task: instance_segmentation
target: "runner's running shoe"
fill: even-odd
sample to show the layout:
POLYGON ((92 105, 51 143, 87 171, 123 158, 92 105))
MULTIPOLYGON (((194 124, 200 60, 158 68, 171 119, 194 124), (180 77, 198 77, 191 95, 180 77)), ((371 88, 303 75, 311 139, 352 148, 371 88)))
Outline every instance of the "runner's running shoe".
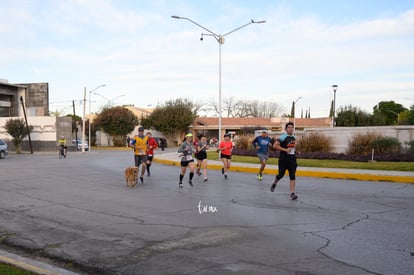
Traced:
POLYGON ((290 199, 293 200, 297 200, 298 198, 298 197, 293 191, 290 195, 290 199))
POLYGON ((275 189, 278 181, 279 180, 275 179, 272 184, 270 190, 272 192, 274 192, 275 189))

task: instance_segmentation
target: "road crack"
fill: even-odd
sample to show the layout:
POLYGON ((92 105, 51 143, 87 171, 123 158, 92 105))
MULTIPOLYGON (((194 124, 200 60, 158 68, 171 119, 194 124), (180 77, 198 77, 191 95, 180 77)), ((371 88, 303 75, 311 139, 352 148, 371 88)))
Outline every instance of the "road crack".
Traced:
POLYGON ((319 238, 325 241, 325 244, 317 249, 317 252, 323 256, 329 259, 338 263, 340 263, 346 266, 359 269, 370 274, 374 274, 381 275, 381 273, 379 273, 366 269, 366 268, 355 265, 339 260, 329 255, 322 250, 326 249, 331 243, 331 239, 328 238, 320 234, 328 232, 347 230, 350 227, 365 220, 369 220, 369 215, 364 213, 361 213, 365 216, 352 221, 346 224, 340 228, 331 229, 327 230, 323 230, 307 232, 304 232, 305 235, 310 234, 319 238))

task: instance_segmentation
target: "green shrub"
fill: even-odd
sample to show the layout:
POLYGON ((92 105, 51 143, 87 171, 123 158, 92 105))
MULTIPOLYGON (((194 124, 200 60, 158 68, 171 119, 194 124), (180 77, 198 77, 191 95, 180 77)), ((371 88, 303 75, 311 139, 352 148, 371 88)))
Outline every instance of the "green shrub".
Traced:
POLYGON ((311 153, 316 152, 330 152, 332 149, 332 143, 331 139, 319 133, 311 132, 309 133, 305 133, 302 137, 298 139, 297 150, 301 152, 311 153))
POLYGON ((372 146, 376 153, 382 154, 387 153, 400 153, 402 148, 401 144, 397 138, 391 137, 378 137, 373 140, 372 145, 372 146))
POLYGON ((7 120, 5 125, 4 127, 9 135, 13 137, 12 141, 16 149, 16 153, 21 153, 21 144, 26 136, 28 136, 33 129, 33 126, 29 126, 29 129, 27 128, 24 120, 18 118, 14 119, 10 118, 12 119, 7 120))
POLYGON ((347 154, 355 156, 359 155, 360 156, 366 156, 371 155, 373 147, 373 141, 383 136, 380 135, 372 132, 367 132, 369 133, 361 134, 356 134, 348 143, 348 149, 347 154))

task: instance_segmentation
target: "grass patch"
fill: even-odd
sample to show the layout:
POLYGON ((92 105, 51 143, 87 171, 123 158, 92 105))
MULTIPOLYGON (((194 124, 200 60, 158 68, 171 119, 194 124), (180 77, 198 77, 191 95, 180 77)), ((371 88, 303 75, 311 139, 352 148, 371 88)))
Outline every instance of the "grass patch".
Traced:
POLYGON ((35 273, 18 268, 14 266, 8 264, 0 263, 0 274, 15 275, 35 275, 35 273))
MULTIPOLYGON (((414 162, 361 162, 338 160, 329 160, 307 159, 297 159, 298 165, 304 167, 311 167, 334 168, 357 169, 378 170, 401 171, 414 171, 414 162)), ((234 155, 232 157, 232 162, 236 162, 253 163, 259 164, 259 161, 257 157, 242 156, 234 155)), ((208 159, 213 160, 218 160, 218 153, 215 151, 208 151, 208 159)), ((267 164, 277 165, 278 159, 276 158, 269 158, 267 164)))

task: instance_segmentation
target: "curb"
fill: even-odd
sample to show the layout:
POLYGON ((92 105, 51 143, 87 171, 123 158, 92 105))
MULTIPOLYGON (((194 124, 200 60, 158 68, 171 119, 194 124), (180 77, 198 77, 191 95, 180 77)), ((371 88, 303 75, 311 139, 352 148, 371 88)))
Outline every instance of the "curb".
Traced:
POLYGON ((7 252, 3 250, 0 250, 0 262, 31 272, 36 274, 45 275, 79 275, 79 273, 75 273, 64 269, 41 262, 30 259, 23 257, 7 252))
MULTIPOLYGON (((308 171, 298 170, 296 173, 297 176, 322 178, 337 179, 357 180, 364 181, 382 181, 398 183, 405 183, 414 184, 414 177, 409 176, 389 175, 384 175, 364 173, 348 173, 340 172, 318 171, 308 171)), ((258 168, 240 166, 233 162, 230 171, 237 172, 257 173, 258 168)), ((155 157, 153 161, 162 164, 166 165, 170 165, 180 167, 180 162, 171 160, 162 159, 155 157)), ((215 170, 221 170, 222 166, 217 164, 207 164, 208 169, 215 170)), ((275 175, 277 174, 276 170, 267 169, 267 171, 265 170, 264 174, 275 175)))

